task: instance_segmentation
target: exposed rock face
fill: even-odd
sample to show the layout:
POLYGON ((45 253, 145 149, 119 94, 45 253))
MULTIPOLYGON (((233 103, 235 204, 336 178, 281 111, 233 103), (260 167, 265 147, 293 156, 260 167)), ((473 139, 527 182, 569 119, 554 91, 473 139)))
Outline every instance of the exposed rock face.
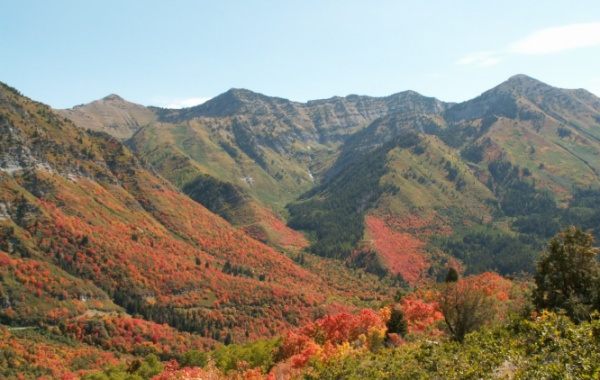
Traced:
POLYGON ((263 136, 263 142, 278 150, 288 149, 291 144, 296 141, 322 143, 342 141, 350 134, 364 127, 378 118, 397 113, 441 114, 451 105, 432 98, 425 97, 413 91, 407 91, 385 97, 374 97, 354 95, 299 103, 280 98, 267 96, 244 89, 232 89, 198 106, 178 110, 147 107, 128 102, 114 94, 88 104, 77 106, 71 109, 57 111, 63 116, 72 120, 80 127, 108 133, 120 139, 127 139, 142 127, 157 121, 169 123, 179 123, 198 118, 203 119, 236 118, 247 119, 252 131, 263 136))
POLYGON ((21 170, 36 169, 50 169, 49 165, 38 155, 30 149, 29 140, 19 129, 11 127, 6 120, 0 120, 0 170, 10 173, 21 170))

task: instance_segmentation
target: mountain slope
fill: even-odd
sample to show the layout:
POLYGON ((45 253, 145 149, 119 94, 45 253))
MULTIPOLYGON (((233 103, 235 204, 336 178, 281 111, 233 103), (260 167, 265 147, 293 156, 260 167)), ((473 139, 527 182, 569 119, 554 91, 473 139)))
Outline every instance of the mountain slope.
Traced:
MULTIPOLYGON (((522 270, 532 271, 535 254, 543 240, 563 226, 575 220, 590 227, 594 217, 577 220, 569 210, 583 193, 574 189, 585 187, 596 188, 600 185, 597 168, 600 149, 596 136, 600 131, 599 99, 583 90, 566 90, 554 88, 524 75, 518 75, 472 100, 447 107, 439 112, 407 112, 383 116, 347 139, 333 165, 325 172, 323 182, 290 206, 291 226, 313 232, 318 237, 310 248, 313 252, 327 256, 333 254, 356 260, 357 264, 371 266, 375 260, 379 272, 383 269, 401 274, 412 281, 436 272, 434 263, 416 265, 421 275, 411 273, 407 259, 420 247, 420 257, 430 260, 425 252, 437 247, 463 260, 469 271, 478 272, 493 269, 505 273, 522 270), (488 236, 486 250, 466 242, 470 240, 481 240, 481 236, 488 236), (386 238, 406 247, 386 247, 386 238), (412 239, 402 241, 399 236, 407 232, 412 239), (473 225, 487 225, 488 229, 476 230, 473 225), (366 264, 364 258, 367 252, 371 258, 366 264), (378 229, 387 231, 379 235, 378 229), (422 272, 429 267, 428 274, 422 272)), ((597 211, 591 207, 585 212, 595 216, 597 211)))
MULTIPOLYGON (((277 247, 285 245, 273 233, 274 229, 284 230, 283 224, 272 217, 281 220, 285 205, 312 187, 324 170, 330 166, 340 143, 378 117, 397 112, 412 112, 441 113, 448 105, 431 98, 426 98, 409 91, 381 98, 352 95, 344 98, 336 98, 299 103, 279 98, 274 98, 241 89, 233 89, 201 105, 183 110, 149 109, 156 113, 159 121, 139 129, 127 144, 139 155, 189 196, 234 224, 277 247)), ((288 230, 284 234, 287 241, 295 234, 296 250, 306 245, 300 236, 288 230)))
POLYGON ((5 307, 0 310, 0 316, 5 323, 18 324, 28 315, 33 320, 48 320, 51 306, 64 307, 76 304, 62 319, 81 315, 88 307, 105 311, 120 310, 217 340, 245 340, 250 337, 269 336, 311 318, 329 303, 347 302, 346 292, 364 294, 365 299, 374 298, 374 291, 358 291, 358 278, 343 269, 339 275, 326 280, 295 263, 289 258, 249 237, 183 194, 166 180, 150 171, 121 143, 104 133, 84 131, 65 121, 46 106, 20 96, 16 91, 3 85, 0 89, 1 143, 0 165, 3 187, 0 193, 2 239, 3 265, 7 267, 9 283, 15 278, 24 285, 7 286, 5 307), (35 314, 28 308, 36 302, 20 302, 16 292, 35 294, 40 289, 38 297, 50 306, 38 308, 35 314), (39 287, 35 284, 40 275, 27 270, 32 279, 19 278, 29 266, 40 269, 57 284, 39 287), (101 302, 79 303, 73 301, 82 297, 96 298, 101 302), (345 277, 343 286, 334 282, 345 277))

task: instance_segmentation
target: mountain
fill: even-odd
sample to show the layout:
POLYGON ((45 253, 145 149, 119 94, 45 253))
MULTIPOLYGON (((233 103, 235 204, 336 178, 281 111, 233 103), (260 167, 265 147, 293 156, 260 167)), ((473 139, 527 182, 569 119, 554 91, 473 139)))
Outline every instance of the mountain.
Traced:
POLYGON ((493 269, 505 274, 521 270, 532 271, 536 254, 543 246, 543 241, 564 226, 573 223, 592 228, 598 219, 597 206, 591 206, 595 191, 599 186, 597 157, 600 152, 597 136, 600 131, 599 99, 586 91, 558 89, 523 75, 517 75, 473 100, 448 106, 439 112, 396 113, 381 117, 347 139, 335 161, 323 175, 323 182, 289 206, 291 226, 316 234, 318 238, 310 248, 314 253, 353 260, 359 265, 364 265, 365 258, 371 258, 366 266, 379 273, 398 273, 411 282, 428 275, 445 272, 435 262, 445 265, 448 260, 437 249, 461 260, 469 273, 493 269), (578 204, 588 204, 586 210, 573 211, 578 204))
POLYGON ((522 270, 531 271, 540 243, 566 223, 580 221, 586 225, 594 224, 595 210, 576 218, 569 210, 594 194, 582 190, 600 186, 598 175, 600 100, 585 90, 561 90, 524 75, 517 75, 471 100, 454 105, 408 91, 381 98, 354 95, 300 103, 234 88, 201 105, 181 110, 152 109, 158 120, 141 128, 126 144, 186 194, 260 240, 276 247, 298 251, 310 244, 310 251, 326 257, 336 257, 377 273, 398 275, 411 284, 443 272, 446 265, 464 265, 467 271, 479 272, 493 268, 503 273, 522 270), (309 242, 282 225, 286 219, 289 226, 308 233, 309 242), (490 247, 457 242, 484 239, 490 247), (390 239, 408 248, 395 248, 385 242, 390 239), (479 250, 477 254, 461 253, 462 249, 479 250))
POLYGON ((157 174, 115 138, 105 133, 79 128, 46 106, 26 98, 10 87, 0 83, 0 266, 2 270, 0 321, 5 325, 33 328, 48 326, 46 338, 58 342, 64 337, 91 344, 108 351, 132 354, 154 352, 166 359, 181 354, 185 343, 200 348, 215 345, 217 341, 240 341, 277 334, 325 312, 330 305, 366 303, 378 297, 374 279, 334 263, 327 265, 313 257, 294 256, 298 262, 248 236, 188 197, 164 178, 157 174), (139 331, 137 335, 124 335, 128 329, 139 331))
MULTIPOLYGON (((300 103, 235 88, 199 106, 177 111, 138 106, 115 96, 61 112, 27 98, 9 86, 0 83, 0 334, 0 363, 7 378, 24 371, 34 377, 59 377, 128 360, 132 372, 137 358, 155 353, 162 360, 182 359, 188 349, 205 351, 218 345, 276 336, 297 327, 325 345, 317 326, 341 327, 347 312, 363 306, 379 307, 404 291, 444 278, 450 267, 467 274, 494 271, 505 275, 534 271, 534 263, 549 238, 565 226, 597 227, 600 222, 600 163, 600 99, 586 91, 556 88, 519 74, 471 100, 454 105, 408 91, 381 98, 354 95, 300 103)), ((369 326, 381 326, 383 317, 371 310, 347 318, 370 334, 369 326)), ((284 335, 292 356, 299 355, 292 347, 308 347, 301 355, 312 356, 315 348, 299 333, 284 335)), ((402 303, 438 315, 433 306, 411 298, 402 303)))
MULTIPOLYGON (((382 98, 353 95, 299 103, 267 96, 243 89, 232 89, 199 106, 178 110, 151 108, 158 120, 141 127, 127 142, 128 146, 188 195, 237 226, 243 227, 257 238, 279 247, 285 245, 273 230, 285 231, 283 239, 289 241, 294 232, 286 231, 281 221, 285 205, 313 186, 321 173, 331 165, 340 145, 346 138, 381 116, 393 113, 442 113, 448 104, 409 91, 382 98)), ((295 237, 299 247, 305 246, 300 237, 295 237)))
POLYGON ((106 132, 114 136, 119 139, 125 139, 129 138, 141 127, 152 122, 156 121, 156 115, 152 110, 146 107, 136 104, 127 101, 115 94, 111 94, 102 99, 86 104, 77 106, 71 109, 63 110, 55 110, 58 114, 71 120, 81 127, 95 131, 106 132))

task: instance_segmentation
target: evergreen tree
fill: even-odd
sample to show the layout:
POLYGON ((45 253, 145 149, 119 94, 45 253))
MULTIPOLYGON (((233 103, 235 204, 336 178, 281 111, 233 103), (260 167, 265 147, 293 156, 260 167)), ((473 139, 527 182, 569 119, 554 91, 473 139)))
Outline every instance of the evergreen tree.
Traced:
POLYGON ((399 308, 394 307, 391 311, 391 315, 390 318, 386 324, 388 334, 394 333, 402 336, 406 335, 407 331, 407 322, 405 318, 404 312, 399 308))
POLYGON ((445 278, 445 282, 448 283, 452 282, 456 282, 459 280, 459 276, 458 273, 455 268, 451 267, 448 270, 448 272, 445 278))
POLYGON ((533 301, 538 309, 563 310, 576 321, 588 320, 592 310, 598 306, 597 286, 599 275, 599 265, 596 259, 598 249, 593 246, 594 239, 592 235, 583 231, 579 228, 571 226, 558 234, 550 240, 547 251, 543 255, 537 265, 537 272, 535 276, 536 289, 533 294, 533 301))

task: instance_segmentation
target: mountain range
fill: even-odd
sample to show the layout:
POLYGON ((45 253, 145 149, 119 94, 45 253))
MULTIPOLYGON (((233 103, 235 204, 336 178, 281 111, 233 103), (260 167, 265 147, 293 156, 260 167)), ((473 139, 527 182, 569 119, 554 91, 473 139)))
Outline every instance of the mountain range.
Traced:
MULTIPOLYGON (((165 109, 134 104, 114 95, 66 110, 56 110, 28 98, 6 85, 0 84, 0 301, 0 320, 3 325, 43 328, 43 336, 10 338, 26 352, 43 352, 39 340, 70 350, 61 339, 66 336, 94 345, 84 368, 109 364, 115 351, 127 356, 157 352, 165 361, 194 346, 198 349, 274 336, 330 312, 377 305, 400 291, 443 278, 450 266, 465 274, 492 271, 505 275, 534 271, 534 263, 548 238, 569 224, 592 228, 600 224, 600 99, 587 91, 559 89, 519 74, 470 101, 449 104, 409 90, 382 98, 354 95, 300 103, 234 88, 198 106, 182 109, 165 109)), ((62 367, 76 370, 78 365, 66 360, 62 367)))
MULTIPOLYGON (((600 100, 588 91, 559 89, 524 75, 517 75, 474 99, 461 103, 448 103, 407 91, 380 98, 354 95, 300 103, 235 88, 198 106, 177 110, 137 106, 113 95, 99 101, 59 112, 83 127, 123 136, 124 144, 187 195, 261 241, 279 249, 285 249, 288 232, 281 224, 286 220, 289 227, 307 232, 309 250, 321 256, 336 257, 380 274, 392 272, 416 281, 442 271, 449 259, 447 239, 464 238, 455 234, 474 223, 510 240, 526 240, 515 226, 528 222, 521 220, 543 212, 555 212, 546 218, 554 226, 546 228, 553 231, 574 217, 557 216, 555 210, 566 210, 578 189, 599 187, 600 100), (386 243, 375 237, 398 233, 398 247, 382 248, 386 243), (418 276, 401 263, 409 255, 421 268, 418 276), (383 228, 387 233, 379 236, 375 226, 383 228)), ((503 254, 485 266, 459 256, 468 271, 497 270, 503 273, 522 270, 531 271, 534 256, 511 268, 503 268, 507 258, 503 254)), ((526 243, 525 251, 535 251, 533 243, 526 243)))

